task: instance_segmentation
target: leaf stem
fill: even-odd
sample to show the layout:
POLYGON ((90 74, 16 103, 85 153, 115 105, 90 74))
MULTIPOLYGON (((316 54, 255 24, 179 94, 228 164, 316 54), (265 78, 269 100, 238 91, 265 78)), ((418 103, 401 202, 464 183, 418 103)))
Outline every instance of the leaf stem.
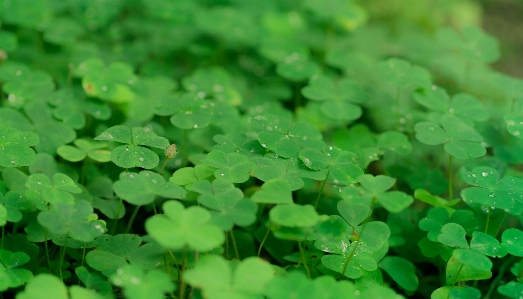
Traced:
POLYGON ((233 229, 231 229, 230 234, 233 245, 234 250, 235 252, 236 258, 240 261, 241 261, 237 245, 235 238, 233 229))
POLYGON ((260 244, 258 251, 258 255, 256 256, 260 257, 261 253, 261 251, 266 240, 268 236, 270 231, 271 231, 271 226, 270 223, 267 231, 261 243, 260 244))
POLYGON ((304 266, 307 273, 308 278, 311 279, 311 274, 308 266, 305 257, 301 243, 301 241, 298 241, 298 245, 300 252, 301 258, 304 266))
POLYGON ((302 105, 301 100, 301 94, 300 90, 299 85, 296 81, 295 86, 295 90, 294 105, 295 110, 302 105))
POLYGON ((142 206, 138 205, 137 205, 132 214, 127 225, 125 233, 127 233, 129 232, 134 221, 139 209, 142 206))
POLYGON ((448 182, 449 194, 449 200, 453 200, 453 180, 452 161, 452 157, 449 153, 448 156, 448 178, 449 184, 448 182))
POLYGON ((82 255, 81 266, 83 266, 85 258, 86 250, 86 242, 84 242, 83 251, 82 255))
POLYGON ((489 208, 488 207, 488 211, 487 215, 485 228, 484 232, 486 235, 488 230, 490 218, 491 213, 491 209, 489 208))
POLYGON ((322 194, 324 189, 325 185, 330 173, 330 169, 329 169, 326 176, 325 180, 322 183, 320 190, 316 199, 315 206, 314 204, 314 209, 317 210, 317 207, 322 194))
POLYGON ((64 246, 61 247, 61 254, 59 264, 59 268, 60 278, 63 282, 63 280, 62 268, 64 260, 66 253, 67 244, 68 236, 66 235, 65 237, 64 246))
POLYGON ((46 253, 48 265, 49 271, 51 275, 52 273, 50 259, 48 245, 47 243, 48 239, 48 231, 49 230, 45 229, 45 233, 44 234, 45 238, 44 245, 46 253))
POLYGON ((503 277, 505 271, 508 266, 512 263, 513 263, 516 258, 517 257, 512 256, 509 258, 501 264, 498 271, 498 275, 496 277, 492 282, 488 290, 483 299, 489 299, 493 291, 495 286, 500 282, 503 277))
POLYGON ((180 282, 179 291, 179 297, 180 299, 184 299, 185 297, 185 288, 186 286, 184 282, 184 273, 186 268, 187 260, 187 256, 186 249, 183 250, 183 255, 182 266, 179 278, 179 284, 180 282))
POLYGON ((227 260, 230 260, 229 249, 229 243, 228 238, 229 240, 228 236, 229 232, 227 230, 225 233, 225 255, 227 260))
POLYGON ((118 221, 121 208, 121 207, 123 204, 123 200, 124 199, 120 198, 119 203, 117 209, 116 217, 115 217, 113 226, 112 230, 112 234, 113 236, 115 235, 117 223, 118 221))
POLYGON ((508 213, 506 212, 505 212, 501 221, 494 235, 494 238, 496 238, 498 233, 499 233, 499 232, 505 221, 506 217, 508 213))

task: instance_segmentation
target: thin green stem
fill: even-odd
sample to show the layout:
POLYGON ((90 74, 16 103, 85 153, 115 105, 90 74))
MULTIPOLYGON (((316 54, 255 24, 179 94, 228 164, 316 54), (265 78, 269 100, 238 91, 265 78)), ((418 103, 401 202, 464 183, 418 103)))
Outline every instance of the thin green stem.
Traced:
POLYGON ((397 130, 399 131, 401 124, 400 105, 400 101, 401 89, 402 88, 398 87, 396 93, 395 99, 396 107, 396 112, 397 130))
POLYGON ((320 199, 324 189, 325 185, 330 173, 330 168, 328 171, 325 179, 322 183, 320 190, 316 199, 315 205, 314 206, 315 210, 316 210, 320 199))
POLYGON ((166 157, 166 159, 161 167, 158 172, 158 174, 162 174, 161 173, 164 169, 170 159, 169 157, 166 157))
POLYGON ((294 108, 296 109, 302 105, 301 100, 301 92, 298 83, 295 83, 295 89, 294 106, 295 106, 294 108))
POLYGON ((449 184, 448 182, 449 196, 449 200, 453 200, 453 178, 452 161, 452 157, 449 153, 448 156, 448 178, 449 184))
MULTIPOLYGON (((463 268, 464 264, 462 264, 459 269, 455 277, 455 280, 451 287, 451 290, 455 285, 456 284, 458 277, 459 279, 459 275, 463 268)), ((448 295, 447 294, 447 299, 449 299, 450 293, 450 291, 448 295)))
POLYGON ((505 220, 508 213, 506 212, 505 212, 501 221, 494 235, 494 238, 496 238, 498 233, 499 233, 500 230, 503 225, 505 220))
POLYGON ((67 243, 68 237, 66 236, 65 238, 64 245, 65 246, 61 247, 61 254, 59 264, 59 271, 61 280, 63 281, 63 279, 62 268, 66 253, 67 243))
POLYGON ((509 258, 501 264, 498 271, 498 275, 496 277, 492 282, 488 290, 483 299, 489 299, 491 295, 495 288, 495 286, 499 284, 499 283, 502 279, 507 267, 513 263, 516 258, 517 257, 512 256, 509 258))
POLYGON ((271 231, 271 226, 270 223, 267 231, 260 245, 258 251, 258 255, 256 256, 260 257, 261 253, 261 251, 266 240, 268 236, 270 231, 271 231))
POLYGON ((156 206, 154 200, 152 202, 153 211, 155 215, 159 214, 157 212, 156 206))
POLYGON ((48 265, 50 275, 51 274, 52 274, 50 259, 48 245, 47 243, 48 239, 48 232, 46 228, 44 234, 45 238, 44 245, 46 253, 48 265))
POLYGON ((183 255, 182 266, 179 278, 179 297, 180 299, 184 299, 185 297, 185 290, 186 286, 184 280, 184 273, 186 268, 187 260, 187 254, 185 248, 183 251, 183 255))
POLYGON ((228 237, 229 239, 228 235, 229 233, 227 230, 225 233, 225 251, 226 259, 229 260, 230 260, 229 249, 229 244, 228 237))
POLYGON ((304 266, 307 273, 307 275, 309 279, 311 278, 311 274, 305 258, 304 252, 300 241, 298 241, 298 245, 302 261, 304 266))
POLYGON ((231 228, 230 234, 233 245, 233 246, 235 253, 236 257, 239 261, 241 260, 240 257, 237 245, 234 234, 233 230, 231 228))
POLYGON ((120 198, 119 203, 117 209, 116 217, 115 217, 113 226, 112 230, 112 234, 114 237, 116 230, 116 228, 119 217, 120 211, 123 204, 123 200, 124 199, 120 198))
POLYGON ((1 247, 2 251, 4 249, 4 245, 5 231, 5 226, 6 225, 2 226, 2 236, 1 247))
POLYGON ((129 232, 134 221, 139 209, 142 206, 138 205, 137 205, 132 214, 127 225, 125 233, 127 233, 129 232))
MULTIPOLYGON (((187 139, 187 130, 185 129, 183 129, 183 141, 181 153, 181 167, 184 167, 186 162, 186 157, 187 139)), ((183 299, 182 297, 181 299, 183 299)))
POLYGON ((81 266, 83 266, 85 258, 86 250, 86 242, 84 242, 83 251, 82 255, 81 266))
POLYGON ((488 230, 490 218, 491 213, 491 209, 489 208, 488 207, 488 211, 487 215, 485 228, 484 232, 486 235, 488 230))

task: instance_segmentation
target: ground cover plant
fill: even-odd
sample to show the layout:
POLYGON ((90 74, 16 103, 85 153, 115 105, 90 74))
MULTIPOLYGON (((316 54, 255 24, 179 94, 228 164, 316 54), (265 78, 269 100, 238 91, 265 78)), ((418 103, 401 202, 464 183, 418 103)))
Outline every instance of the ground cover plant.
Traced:
POLYGON ((523 81, 497 72, 489 66, 501 56, 497 40, 480 29, 480 9, 475 1, 225 0, 98 0, 0 0, 0 228, 0 290, 3 298, 31 299, 166 298, 246 299, 257 298, 520 298, 523 291, 523 172, 523 81))

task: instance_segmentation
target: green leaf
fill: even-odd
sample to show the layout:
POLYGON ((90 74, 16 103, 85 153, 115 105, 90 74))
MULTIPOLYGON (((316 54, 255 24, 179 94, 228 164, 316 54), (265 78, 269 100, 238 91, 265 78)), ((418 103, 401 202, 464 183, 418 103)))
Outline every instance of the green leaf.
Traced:
POLYGON ((253 170, 254 166, 254 163, 250 161, 245 155, 238 153, 231 153, 227 154, 222 151, 216 150, 211 152, 206 155, 205 159, 202 160, 202 163, 207 166, 218 168, 214 173, 215 177, 225 179, 234 183, 242 183, 248 180, 249 176, 249 172, 253 170))
POLYGON ((374 176, 367 174, 358 177, 358 180, 363 187, 374 195, 378 195, 383 193, 394 185, 396 181, 395 179, 388 176, 382 175, 374 176))
POLYGON ((254 202, 259 203, 270 203, 274 204, 285 203, 293 203, 291 191, 289 183, 285 180, 280 178, 276 178, 266 182, 262 185, 260 190, 253 194, 251 198, 254 202))
POLYGON ((30 281, 33 277, 33 273, 27 269, 19 268, 18 267, 29 262, 30 258, 26 253, 20 251, 14 252, 8 251, 0 248, 0 262, 1 260, 0 269, 0 277, 3 277, 4 282, 0 284, 0 289, 1 291, 5 290, 9 288, 15 288, 21 286, 30 281))
POLYGON ((118 126, 114 126, 107 129, 94 139, 95 140, 100 140, 113 141, 117 142, 130 144, 132 142, 132 138, 131 131, 128 127, 121 125, 116 125, 118 126))
POLYGON ((68 295, 67 288, 59 278, 50 274, 39 274, 28 283, 24 291, 17 295, 17 299, 43 299, 51 297, 58 299, 68 299, 68 295))
POLYGON ((485 256, 475 251, 463 249, 456 249, 447 263, 446 274, 446 283, 449 285, 459 281, 482 280, 491 278, 492 276, 489 266, 491 267, 492 265, 491 261, 485 256), (458 261, 458 256, 463 261, 467 264, 458 261), (481 268, 487 269, 489 270, 481 270, 481 268), (471 262, 474 265, 470 265, 471 262))
POLYGON ((120 267, 126 264, 132 254, 138 247, 141 244, 142 240, 140 236, 129 234, 119 234, 114 236, 103 234, 98 237, 96 241, 97 243, 95 250, 89 251, 86 256, 86 261, 88 265, 94 269, 99 271, 106 276, 110 276, 112 274, 120 267))
POLYGON ((379 66, 379 72, 383 81, 400 88, 407 87, 425 87, 431 85, 431 77, 429 72, 423 67, 412 65, 406 60, 395 58, 391 58, 386 61, 381 63, 379 66))
POLYGON ((388 131, 379 135, 377 143, 381 148, 394 152, 402 156, 408 155, 412 150, 412 145, 409 141, 407 136, 405 134, 395 131, 388 131))
POLYGON ((75 273, 84 285, 89 289, 97 291, 100 295, 106 295, 113 291, 112 290, 111 284, 107 281, 105 277, 96 272, 89 272, 86 267, 82 266, 75 269, 75 273))
POLYGON ((320 68, 317 64, 309 59, 295 52, 290 55, 284 58, 281 62, 277 64, 276 70, 277 74, 289 80, 294 81, 303 81, 308 79, 319 72, 320 68))
POLYGON ((7 126, 0 126, 0 166, 5 167, 13 167, 28 166, 32 164, 36 161, 36 156, 35 151, 29 147, 39 144, 39 136, 31 132, 21 132, 14 128, 7 126))
POLYGON ((315 170, 320 170, 325 168, 329 165, 327 157, 319 150, 310 148, 302 149, 299 153, 299 157, 304 164, 309 168, 315 170))
POLYGON ((87 156, 96 161, 101 162, 107 162, 111 160, 111 152, 103 149, 107 147, 107 143, 95 143, 85 139, 76 139, 74 143, 76 147, 71 146, 67 145, 61 146, 57 149, 57 153, 65 159, 72 162, 77 162, 83 160, 87 156))
POLYGON ((155 172, 143 170, 139 173, 123 172, 120 175, 120 179, 113 184, 115 194, 133 205, 147 205, 154 201, 155 197, 159 196, 167 198, 184 199, 187 192, 181 187, 169 181, 167 183, 162 176, 155 172))
POLYGON ((214 169, 204 165, 200 164, 193 167, 188 167, 180 168, 174 172, 172 176, 169 180, 174 183, 180 185, 188 185, 207 178, 212 175, 213 175, 214 169))
POLYGON ((307 227, 315 225, 319 222, 319 216, 312 205, 306 205, 291 204, 287 205, 279 205, 271 209, 269 213, 269 217, 271 221, 279 225, 289 227, 307 227))
POLYGON ((158 155, 154 152, 144 147, 139 146, 135 145, 124 145, 116 147, 112 150, 111 155, 111 160, 118 166, 124 168, 128 168, 139 167, 147 169, 151 169, 155 167, 159 164, 159 159, 158 155))
POLYGON ((116 286, 123 288, 126 298, 135 299, 146 299, 144 298, 160 299, 165 297, 165 293, 174 291, 175 287, 166 273, 161 270, 157 269, 144 273, 144 271, 138 267, 131 265, 123 265, 122 267, 117 269, 115 274, 111 275, 110 280, 116 286))
POLYGON ((500 57, 499 46, 497 40, 491 36, 486 34, 481 28, 472 25, 469 25, 462 27, 459 33, 449 28, 440 29, 437 33, 438 43, 447 49, 454 52, 458 51, 458 53, 468 60, 484 63, 490 63, 495 61, 500 57))
POLYGON ((523 233, 521 230, 514 228, 508 228, 503 232, 502 237, 502 245, 507 251, 510 255, 516 256, 523 257, 523 233))
POLYGON ((416 269, 414 265, 409 261, 403 258, 394 256, 387 256, 381 260, 378 266, 390 275, 394 281, 398 283, 401 287, 409 291, 415 291, 418 287, 418 278, 415 273, 416 269))
POLYGON ((204 100, 205 94, 204 92, 190 92, 183 95, 175 105, 178 107, 175 113, 170 118, 171 123, 176 127, 182 129, 194 129, 207 127, 212 121, 214 113, 214 103, 204 100))
POLYGON ((321 141, 322 137, 321 133, 309 125, 304 123, 299 123, 291 127, 288 127, 284 125, 279 125, 269 126, 270 130, 268 129, 259 133, 259 141, 262 146, 285 158, 294 158, 298 156, 301 147, 321 150, 324 145, 325 144, 321 141))
POLYGON ((370 212, 370 207, 359 202, 351 202, 346 200, 342 200, 338 202, 337 207, 340 214, 352 227, 355 227, 361 223, 369 216, 370 212))
POLYGON ((356 179, 363 174, 363 170, 357 166, 357 155, 351 152, 342 150, 332 146, 327 147, 323 147, 323 151, 329 162, 329 181, 335 184, 343 184, 347 185, 355 183, 359 180, 356 179))
POLYGON ((50 22, 45 25, 44 33, 43 37, 45 41, 56 44, 61 45, 65 45, 74 43, 79 35, 81 35, 84 29, 76 22, 72 19, 68 18, 55 18, 50 22))
POLYGON ((74 197, 71 193, 80 193, 83 191, 74 182, 71 178, 61 173, 56 173, 53 177, 53 182, 51 183, 50 179, 45 174, 34 174, 28 177, 25 187, 38 192, 43 198, 45 202, 53 204, 56 203, 67 203, 71 204, 74 203, 74 197))
POLYGON ((523 130, 523 115, 520 114, 522 113, 510 113, 506 115, 505 114, 504 119, 506 123, 507 129, 509 133, 518 138, 521 139, 523 138, 522 134, 523 130))
POLYGON ((447 223, 441 227, 441 233, 437 236, 437 240, 441 243, 447 246, 463 248, 469 248, 468 242, 465 237, 466 233, 465 229, 460 225, 455 223, 447 223))
POLYGON ((470 249, 481 253, 488 256, 495 257, 504 257, 507 253, 507 249, 501 246, 499 241, 493 237, 487 234, 478 231, 474 231, 470 244, 470 249))
POLYGON ((203 208, 194 206, 187 209, 180 203, 175 201, 168 201, 163 204, 163 209, 165 213, 148 218, 145 223, 146 230, 154 240, 164 247, 174 250, 178 250, 186 247, 200 251, 209 251, 218 246, 224 242, 224 235, 220 228, 209 223, 211 219, 211 214, 203 208))
POLYGON ((513 282, 508 282, 507 284, 499 286, 498 287, 497 289, 499 293, 505 296, 512 298, 519 298, 521 295, 523 291, 523 284, 519 282, 515 282, 511 281, 513 282))
POLYGON ((4 195, 0 192, 0 205, 5 209, 4 212, 5 213, 3 218, 5 225, 5 221, 12 222, 17 222, 21 220, 23 216, 21 211, 26 210, 32 207, 32 203, 26 196, 19 192, 15 191, 9 191, 4 195))
POLYGON ((413 197, 405 193, 400 191, 391 191, 378 195, 376 198, 379 203, 388 211, 392 213, 396 213, 400 212, 410 206, 414 201, 413 197))

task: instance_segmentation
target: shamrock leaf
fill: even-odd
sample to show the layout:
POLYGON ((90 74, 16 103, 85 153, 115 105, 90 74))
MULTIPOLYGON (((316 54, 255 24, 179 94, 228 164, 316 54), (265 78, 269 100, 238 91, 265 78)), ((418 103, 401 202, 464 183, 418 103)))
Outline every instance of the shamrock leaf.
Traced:
POLYGON ((61 18, 56 18, 51 21, 44 26, 44 33, 43 37, 45 41, 56 44, 61 45, 66 45, 71 44, 75 42, 78 36, 82 34, 84 30, 81 25, 80 25, 72 19, 63 17, 61 18))
POLYGON ((504 120, 505 120, 508 132, 514 136, 520 139, 523 139, 522 133, 523 131, 523 115, 520 111, 520 113, 511 113, 507 114, 504 116, 504 120))
POLYGON ((36 161, 36 156, 35 151, 29 147, 39 143, 38 135, 31 132, 21 132, 16 129, 9 126, 0 126, 0 166, 5 167, 11 167, 28 166, 32 164, 36 161))
POLYGON ((140 246, 142 242, 142 238, 136 235, 128 234, 119 234, 114 236, 103 234, 96 239, 96 246, 94 250, 88 252, 86 256, 86 261, 88 265, 108 277, 117 272, 117 269, 124 266, 129 262, 133 265, 138 266, 146 270, 153 270, 159 262, 163 259, 163 250, 156 244, 150 243, 140 246))
POLYGON ((470 61, 484 63, 490 63, 496 61, 500 57, 499 46, 497 40, 491 36, 486 34, 482 29, 476 26, 469 25, 461 28, 459 33, 452 29, 448 28, 440 29, 436 34, 439 43, 443 48, 453 52, 457 52, 470 61))
POLYGON ((116 270, 115 274, 111 275, 110 280, 113 284, 124 289, 125 297, 131 299, 143 299, 147 298, 156 299, 163 299, 165 293, 174 291, 175 287, 166 273, 161 270, 157 269, 144 273, 143 270, 136 266, 126 264, 116 270))
POLYGON ((74 197, 69 193, 81 193, 82 191, 74 182, 71 178, 64 174, 60 173, 56 173, 53 177, 53 182, 50 181, 49 177, 44 174, 34 174, 29 177, 25 185, 26 188, 36 191, 41 194, 44 201, 53 204, 58 202, 72 204, 74 201, 74 197))
POLYGON ((252 156, 257 156, 266 153, 266 150, 261 146, 257 140, 251 139, 247 139, 247 136, 243 133, 235 132, 227 134, 224 135, 218 134, 213 137, 213 140, 218 143, 213 148, 213 150, 220 150, 226 153, 240 152, 247 155, 252 156))
POLYGON ((267 284, 274 276, 274 271, 268 263, 256 257, 250 257, 244 260, 233 268, 230 262, 226 261, 223 257, 215 255, 207 255, 198 260, 195 267, 189 270, 185 273, 185 278, 189 284, 196 288, 201 289, 203 294, 207 298, 233 298, 244 299, 261 297, 267 284))
POLYGON ((70 287, 68 292, 64 283, 57 277, 50 274, 44 273, 36 276, 28 283, 24 290, 17 295, 16 299, 43 299, 47 298, 64 299, 102 299, 103 297, 94 291, 77 286, 70 287))
POLYGON ((304 123, 299 123, 291 127, 290 125, 283 123, 274 127, 269 126, 270 130, 267 130, 260 132, 259 137, 260 144, 264 147, 285 158, 293 158, 297 157, 301 147, 321 150, 324 145, 321 133, 309 125, 304 123))
POLYGON ((279 225, 287 227, 309 227, 317 224, 320 220, 319 216, 312 205, 299 205, 294 203, 286 205, 279 205, 271 209, 269 213, 269 217, 272 222, 279 225))
POLYGON ((320 170, 325 168, 329 165, 327 157, 319 150, 311 148, 305 148, 300 151, 298 157, 299 155, 300 160, 304 163, 304 165, 313 170, 320 170))
POLYGON ((498 286, 497 291, 501 294, 508 297, 518 299, 521 295, 523 291, 523 283, 511 281, 504 285, 498 286))
POLYGON ((176 127, 182 129, 194 129, 207 127, 210 124, 214 114, 214 103, 203 99, 205 97, 205 93, 201 92, 201 93, 190 92, 183 95, 175 104, 178 108, 170 118, 171 123, 176 127))
POLYGON ((22 252, 11 252, 6 250, 0 249, 0 279, 3 283, 0 283, 0 291, 3 291, 9 288, 15 288, 21 286, 26 283, 30 281, 33 277, 33 273, 27 269, 19 268, 19 266, 29 262, 30 258, 26 253, 22 252))
POLYGON ((411 64, 406 60, 395 58, 391 58, 386 61, 379 64, 378 69, 383 81, 399 88, 410 87, 425 87, 431 85, 431 75, 425 68, 411 64))
POLYGON ((352 184, 357 182, 357 178, 363 174, 363 170, 357 166, 358 161, 357 159, 357 155, 351 152, 342 150, 336 147, 330 146, 323 148, 323 152, 327 158, 329 175, 328 180, 333 183, 337 185, 341 184, 346 185, 352 184))
POLYGON ((495 238, 487 234, 478 231, 474 231, 472 237, 470 244, 470 249, 481 253, 487 256, 496 257, 504 257, 507 253, 506 247, 502 246, 499 241, 495 238))
POLYGON ((245 226, 251 225, 255 222, 256 218, 257 205, 250 199, 243 199, 243 192, 239 189, 234 187, 234 184, 224 179, 214 179, 211 184, 208 180, 202 180, 197 182, 192 185, 192 190, 201 194, 198 197, 198 201, 204 206, 211 209, 212 222, 224 230, 231 230, 234 225, 245 226))
POLYGON ((458 224, 467 231, 471 231, 475 228, 477 224, 477 220, 473 212, 466 210, 458 210, 453 213, 449 217, 449 212, 444 208, 434 208, 428 211, 427 217, 420 220, 418 225, 421 230, 428 232, 427 236, 430 241, 434 242, 438 242, 438 237, 441 233, 442 227, 448 223, 453 223, 458 224))
POLYGON ((93 207, 87 201, 80 200, 73 204, 61 202, 52 203, 50 210, 41 211, 37 216, 38 222, 52 233, 59 235, 67 235, 73 239, 83 242, 92 242, 96 237, 105 232, 105 223, 94 219, 92 222, 90 218, 93 212, 93 207))
POLYGON ((337 203, 337 208, 340 214, 350 226, 355 227, 363 222, 369 215, 371 211, 369 206, 364 204, 359 201, 354 201, 342 200, 337 203))
POLYGON ((274 204, 285 203, 293 203, 293 201, 290 186, 287 180, 280 178, 276 178, 267 181, 262 185, 260 190, 253 194, 251 198, 254 202, 259 203, 270 203, 274 204))
POLYGON ((398 155, 405 156, 409 154, 412 150, 412 145, 406 135, 400 132, 394 131, 388 131, 380 134, 377 141, 378 146, 383 149, 389 150, 398 154, 398 155))
POLYGON ((467 172, 462 175, 466 182, 478 187, 465 188, 461 191, 461 195, 464 201, 469 204, 475 203, 487 206, 493 208, 499 208, 514 214, 518 214, 522 211, 514 208, 515 202, 521 202, 523 195, 523 181, 517 177, 506 176, 499 180, 499 174, 495 169, 488 167, 476 167, 471 172, 467 172))
POLYGON ((492 266, 492 263, 490 259, 481 253, 473 250, 465 249, 455 249, 452 253, 452 257, 447 261, 446 276, 446 280, 447 284, 452 284, 460 281, 489 279, 492 275, 491 270, 492 266))
POLYGON ((298 53, 294 52, 284 58, 281 62, 277 64, 276 69, 277 74, 289 80, 294 81, 303 81, 308 79, 319 72, 320 68, 317 64, 308 58, 303 56, 298 53))
POLYGON ((106 67, 104 62, 98 58, 91 58, 80 63, 75 70, 75 75, 82 78, 82 86, 87 95, 92 97, 96 97, 103 100, 120 103, 130 101, 135 97, 129 86, 133 84, 136 79, 132 67, 122 62, 115 62, 106 67))
POLYGON ((218 169, 214 172, 215 178, 222 178, 230 181, 233 183, 241 183, 247 181, 249 177, 249 173, 254 167, 254 163, 250 161, 245 155, 238 153, 231 153, 227 154, 222 151, 218 150, 214 150, 206 155, 205 159, 202 160, 202 163, 207 166, 213 167, 218 169))
POLYGON ((8 105, 14 108, 20 108, 25 104, 38 98, 39 94, 51 92, 54 88, 53 78, 47 73, 43 71, 35 71, 31 70, 24 65, 13 63, 1 68, 0 71, 4 75, 0 74, 1 80, 6 81, 2 88, 7 95, 8 93, 8 105))
POLYGON ((106 130, 93 140, 103 140, 114 141, 128 144, 119 146, 113 149, 111 153, 111 160, 118 166, 124 168, 141 167, 147 169, 155 168, 159 162, 159 156, 151 150, 142 146, 147 146, 156 148, 165 149, 170 145, 169 141, 165 138, 158 136, 148 128, 135 127, 131 130, 127 127, 121 125, 117 125, 106 130))
POLYGON ((0 206, 4 207, 5 211, 5 221, 13 222, 17 222, 22 219, 23 215, 20 211, 29 209, 32 205, 31 201, 25 196, 19 192, 15 191, 9 191, 4 195, 0 192, 0 206))
POLYGON ((66 160, 73 162, 76 162, 84 160, 86 156, 96 161, 101 162, 106 162, 111 161, 111 152, 103 149, 107 147, 107 143, 95 143, 85 139, 77 139, 73 141, 76 147, 68 145, 64 145, 57 148, 57 154, 66 160))
POLYGON ((205 179, 209 177, 214 173, 215 169, 202 164, 199 164, 194 167, 186 167, 177 169, 169 180, 174 183, 182 186, 187 185, 191 185, 196 182, 205 179))
POLYGON ((514 228, 508 228, 503 232, 502 237, 502 246, 506 249, 508 253, 514 256, 523 257, 523 233, 521 230, 514 228))
POLYGON ((358 180, 365 189, 369 191, 384 208, 390 212, 395 213, 399 212, 403 210, 413 203, 413 198, 405 193, 400 191, 393 191, 385 192, 395 184, 395 179, 383 175, 379 175, 375 177, 371 175, 366 174, 359 177, 358 176, 358 180))
POLYGON ((330 118, 346 122, 350 122, 359 118, 362 113, 362 108, 352 103, 361 103, 366 101, 366 94, 360 85, 351 79, 344 78, 336 82, 325 76, 319 75, 311 78, 308 85, 302 89, 302 94, 309 99, 319 101, 324 101, 321 105, 321 110, 324 115, 330 118))
POLYGON ((358 166, 364 169, 367 167, 370 162, 378 160, 381 153, 377 144, 373 133, 368 128, 368 127, 362 124, 356 124, 348 130, 338 130, 333 133, 333 145, 345 150, 355 153, 358 157, 358 166))
POLYGON ((445 151, 450 154, 450 155, 459 159, 466 159, 480 157, 486 154, 486 149, 482 144, 483 138, 477 131, 455 116, 450 114, 446 114, 441 117, 441 121, 443 128, 437 124, 432 122, 420 122, 415 125, 416 137, 421 143, 432 145, 445 144, 444 147, 445 151))
POLYGON ((415 273, 416 269, 414 265, 409 261, 403 258, 394 256, 387 256, 381 260, 378 266, 391 276, 393 280, 397 282, 401 287, 409 291, 415 291, 418 287, 418 278, 415 273))
POLYGON ((474 121, 484 121, 489 118, 489 114, 486 108, 472 95, 464 93, 458 93, 450 98, 444 89, 433 86, 430 88, 425 88, 416 91, 414 95, 415 100, 421 105, 429 109, 442 114, 448 113, 456 116, 470 124, 474 121))
POLYGON ((81 266, 75 269, 75 273, 83 284, 85 285, 87 289, 95 290, 98 293, 102 295, 106 295, 112 292, 112 288, 109 282, 107 282, 105 278, 96 271, 89 272, 87 268, 83 266, 81 266))
POLYGON ((178 250, 187 247, 199 251, 208 251, 218 246, 224 242, 224 235, 220 228, 209 223, 211 220, 211 214, 203 208, 194 206, 187 209, 180 203, 175 201, 168 201, 163 204, 165 214, 152 216, 146 220, 145 225, 146 230, 152 238, 164 247, 174 250, 178 250))
POLYGON ((447 246, 454 247, 465 248, 469 248, 468 242, 465 237, 466 233, 465 229, 460 225, 455 223, 447 223, 441 227, 440 233, 437 237, 437 240, 441 243, 447 246))
POLYGON ((147 205, 154 201, 155 197, 159 196, 167 198, 171 198, 182 199, 186 197, 186 191, 181 187, 170 181, 166 181, 162 176, 154 172, 144 170, 139 173, 126 172, 122 172, 118 181, 114 182, 113 188, 115 193, 121 198, 134 205, 147 205))

